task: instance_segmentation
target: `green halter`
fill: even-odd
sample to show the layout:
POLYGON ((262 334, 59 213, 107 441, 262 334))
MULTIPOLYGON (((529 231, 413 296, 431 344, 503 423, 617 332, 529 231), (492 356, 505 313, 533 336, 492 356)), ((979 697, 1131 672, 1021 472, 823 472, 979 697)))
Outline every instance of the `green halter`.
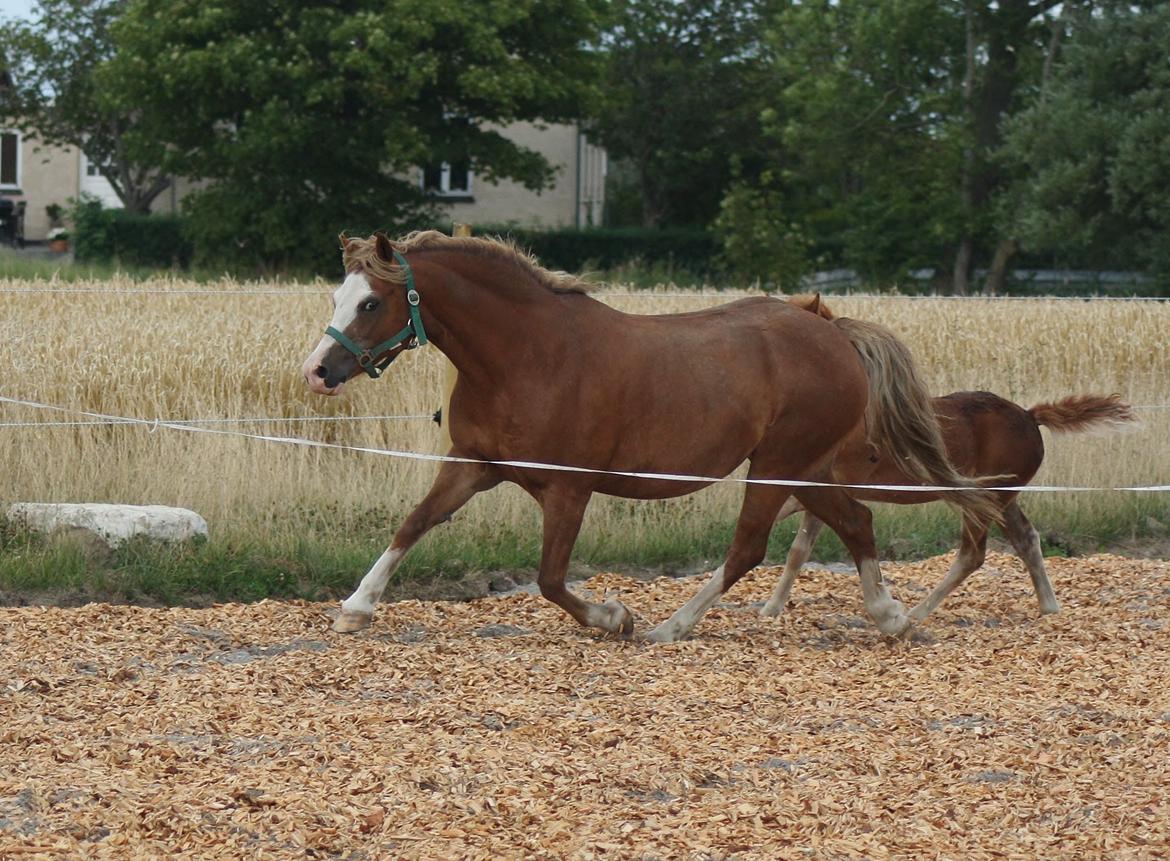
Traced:
POLYGON ((380 362, 375 359, 401 344, 405 344, 404 349, 412 349, 427 343, 427 338, 419 310, 420 296, 415 286, 412 270, 404 256, 394 250, 393 255, 405 272, 405 285, 409 314, 409 319, 405 327, 389 339, 369 348, 362 348, 342 332, 331 326, 326 328, 325 333, 356 357, 359 366, 372 378, 378 378, 385 369, 396 359, 401 352, 385 356, 380 362))

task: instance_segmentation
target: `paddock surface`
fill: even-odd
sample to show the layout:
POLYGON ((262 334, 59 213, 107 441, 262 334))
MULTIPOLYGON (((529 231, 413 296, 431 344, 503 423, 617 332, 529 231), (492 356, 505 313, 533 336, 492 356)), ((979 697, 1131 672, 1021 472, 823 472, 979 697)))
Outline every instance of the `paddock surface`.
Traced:
MULTIPOLYGON (((757 569, 708 615, 692 641, 663 646, 595 639, 542 599, 524 594, 460 604, 406 602, 384 607, 369 630, 349 637, 328 632, 325 604, 266 602, 199 610, 93 605, 77 609, 5 608, 0 615, 0 858, 625 858, 642 859, 815 858, 1162 858, 1170 854, 1170 563, 1104 556, 1048 562, 1063 612, 1039 618, 1026 574, 1015 558, 992 554, 986 567, 933 616, 916 642, 891 644, 861 619, 860 591, 853 577, 814 570, 798 581, 788 613, 777 621, 755 615, 779 571, 757 569)), ((581 586, 596 595, 620 593, 645 630, 699 588, 697 580, 639 582, 604 573, 581 586)), ((893 593, 912 602, 941 577, 947 557, 884 567, 893 593)))

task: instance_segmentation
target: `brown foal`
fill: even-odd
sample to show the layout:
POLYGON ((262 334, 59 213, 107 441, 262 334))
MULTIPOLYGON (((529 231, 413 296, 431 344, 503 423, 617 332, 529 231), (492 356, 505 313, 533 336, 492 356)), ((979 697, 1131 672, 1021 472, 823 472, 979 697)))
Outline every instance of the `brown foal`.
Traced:
MULTIPOLYGON (((577 279, 543 269, 505 243, 422 232, 396 242, 383 235, 342 240, 347 277, 335 292, 332 325, 302 367, 307 383, 316 392, 335 396, 355 374, 375 372, 415 340, 432 342, 459 370, 447 417, 454 456, 474 462, 444 462, 428 494, 399 527, 390 545, 343 604, 334 630, 352 632, 367 626, 390 575, 412 545, 476 494, 509 480, 535 498, 543 512, 543 544, 539 576, 540 592, 581 624, 628 637, 634 630, 633 614, 620 602, 590 603, 567 589, 564 575, 591 494, 650 499, 689 494, 750 461, 749 479, 827 481, 841 446, 866 427, 877 450, 904 463, 916 482, 960 488, 947 494, 954 505, 979 517, 994 516, 994 499, 949 465, 927 394, 904 346, 883 327, 854 321, 846 328, 773 298, 757 297, 686 315, 626 315, 590 297, 577 279), (615 473, 689 475, 682 481, 615 473), (559 471, 530 464, 562 465, 583 471, 559 471)), ((879 572, 869 510, 841 488, 748 483, 732 545, 711 580, 694 598, 645 636, 654 641, 686 638, 718 597, 762 559, 775 518, 790 496, 837 532, 857 563, 866 611, 884 633, 901 636, 911 627, 904 606, 889 595, 879 572)))
MULTIPOLYGON (((1044 446, 1040 425, 1058 432, 1078 432, 1120 426, 1135 419, 1132 408, 1117 395, 1074 395, 1055 402, 1037 404, 1028 410, 989 392, 958 392, 932 400, 951 464, 967 476, 1001 476, 987 486, 1027 486, 1043 462, 1044 446)), ((1001 529, 1028 570, 1042 613, 1057 613, 1060 607, 1046 572, 1038 534, 1018 504, 1018 492, 1003 491, 995 495, 1001 529)), ((901 485, 918 483, 898 467, 897 461, 877 452, 856 429, 840 450, 830 472, 833 482, 844 484, 901 485)), ((983 563, 991 519, 969 511, 963 514, 960 549, 945 577, 910 614, 915 621, 924 618, 983 563)), ((794 582, 807 559, 824 524, 808 510, 787 556, 785 569, 761 612, 769 617, 782 614, 794 582)), ((917 505, 939 499, 936 493, 850 489, 850 495, 857 500, 917 505)), ((817 295, 793 297, 789 302, 828 320, 839 320, 817 295)), ((803 509, 798 500, 789 498, 776 519, 781 520, 803 509)))

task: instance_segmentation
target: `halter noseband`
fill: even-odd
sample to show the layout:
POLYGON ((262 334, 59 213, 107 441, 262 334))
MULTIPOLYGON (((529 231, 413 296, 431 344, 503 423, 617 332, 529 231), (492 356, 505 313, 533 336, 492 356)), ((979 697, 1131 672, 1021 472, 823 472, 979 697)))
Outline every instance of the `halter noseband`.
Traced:
POLYGON ((400 344, 404 344, 404 349, 413 349, 427 343, 427 338, 419 310, 420 296, 415 286, 412 270, 405 257, 395 250, 392 255, 405 272, 405 284, 406 296, 409 312, 409 319, 405 327, 389 339, 369 348, 362 348, 346 335, 332 326, 326 327, 325 334, 331 337, 355 357, 359 366, 372 378, 378 378, 385 369, 400 355, 401 351, 387 356, 380 361, 376 361, 377 357, 391 350, 400 344))

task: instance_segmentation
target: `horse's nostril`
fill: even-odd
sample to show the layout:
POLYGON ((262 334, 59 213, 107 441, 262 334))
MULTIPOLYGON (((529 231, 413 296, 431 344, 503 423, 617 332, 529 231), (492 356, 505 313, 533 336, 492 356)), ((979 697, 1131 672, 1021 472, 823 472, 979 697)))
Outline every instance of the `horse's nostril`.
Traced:
POLYGON ((323 365, 319 365, 314 372, 315 375, 322 379, 326 378, 328 374, 327 369, 323 365))

